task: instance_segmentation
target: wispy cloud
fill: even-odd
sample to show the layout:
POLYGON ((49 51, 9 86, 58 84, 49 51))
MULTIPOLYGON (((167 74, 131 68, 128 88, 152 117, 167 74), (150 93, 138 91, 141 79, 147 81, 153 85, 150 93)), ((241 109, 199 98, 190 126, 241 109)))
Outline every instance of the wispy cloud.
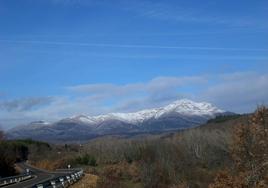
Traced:
POLYGON ((176 88, 194 84, 201 84, 207 82, 206 78, 199 76, 193 76, 189 77, 157 77, 147 82, 143 83, 135 83, 122 85, 110 84, 96 84, 80 85, 67 87, 67 90, 68 89, 75 92, 83 93, 87 93, 90 95, 97 95, 102 94, 112 96, 117 96, 126 95, 134 92, 149 93, 155 93, 163 91, 168 91, 176 88))
POLYGON ((55 5, 66 6, 89 6, 96 5, 100 3, 104 2, 104 0, 47 0, 48 3, 51 3, 55 5))
MULTIPOLYGON (((206 77, 196 76, 190 77, 157 77, 147 82, 124 84, 126 85, 106 84, 94 84, 80 85, 67 87, 68 91, 74 92, 78 95, 83 96, 87 96, 86 100, 94 99, 98 100, 99 104, 103 104, 106 105, 106 111, 110 112, 119 111, 124 111, 126 112, 140 110, 146 108, 158 107, 164 104, 166 104, 176 99, 181 98, 186 95, 182 92, 178 91, 179 88, 188 87, 194 85, 202 84, 207 83, 206 77)), ((82 100, 86 98, 81 97, 82 100)))
POLYGON ((12 100, 1 102, 0 103, 0 109, 11 112, 14 111, 28 111, 33 109, 37 107, 39 107, 43 105, 48 105, 54 99, 51 97, 28 97, 30 98, 25 98, 12 100))
MULTIPOLYGON (((179 22, 181 23, 185 22, 190 23, 198 23, 225 25, 239 27, 247 27, 251 26, 260 27, 267 27, 266 19, 253 19, 248 17, 238 16, 228 17, 218 14, 213 13, 210 11, 213 7, 208 8, 211 4, 208 2, 200 4, 204 6, 186 6, 185 3, 179 2, 175 4, 171 2, 166 3, 168 2, 144 1, 135 0, 130 3, 122 1, 123 6, 120 6, 125 10, 133 12, 139 16, 154 19, 165 21, 179 22)), ((196 4, 196 1, 192 1, 193 4, 196 4)))
MULTIPOLYGON (((267 23, 265 18, 253 17, 248 16, 250 15, 242 15, 236 14, 232 15, 232 16, 220 13, 221 8, 220 3, 215 3, 214 1, 198 2, 189 0, 189 3, 185 3, 185 1, 161 1, 139 0, 133 0, 129 1, 121 0, 116 0, 112 1, 106 0, 48 0, 47 2, 51 3, 57 6, 85 7, 98 6, 102 7, 109 6, 117 10, 126 11, 130 12, 135 15, 144 18, 153 19, 162 21, 166 21, 182 23, 197 23, 201 24, 222 25, 234 27, 243 27, 241 28, 250 27, 267 28, 267 23), (215 9, 219 11, 210 11, 215 9), (214 6, 218 4, 218 6, 214 6)), ((265 3, 264 6, 259 9, 265 12, 265 3)), ((230 2, 230 6, 233 6, 232 2, 230 2)))
POLYGON ((125 85, 107 84, 92 84, 72 86, 66 88, 70 91, 76 93, 77 98, 76 103, 84 106, 99 106, 94 113, 99 113, 103 110, 104 112, 125 111, 134 111, 146 108, 156 107, 167 104, 172 101, 181 98, 189 98, 194 100, 211 102, 224 109, 239 112, 246 112, 253 110, 258 103, 268 104, 268 78, 266 74, 259 74, 252 72, 237 72, 231 74, 209 75, 185 77, 158 77, 146 82, 126 84, 125 85))
MULTIPOLYGON (((264 54, 246 55, 230 54, 230 55, 214 53, 210 53, 206 55, 200 55, 198 50, 194 51, 198 53, 188 53, 188 50, 184 50, 182 49, 178 51, 183 53, 165 53, 161 54, 161 53, 157 54, 153 52, 141 53, 137 53, 136 51, 132 51, 129 53, 122 53, 122 51, 118 51, 117 53, 112 53, 105 51, 97 51, 93 53, 91 49, 79 51, 73 49, 69 50, 64 49, 56 49, 58 50, 32 48, 28 49, 20 48, 19 51, 25 54, 34 55, 62 55, 70 57, 96 58, 108 59, 106 58, 113 59, 122 59, 126 60, 130 59, 153 60, 181 60, 206 60, 204 61, 211 60, 241 60, 248 61, 257 60, 261 60, 268 61, 268 55, 264 54)), ((255 49, 251 52, 255 52, 258 49, 255 49)), ((250 52, 249 49, 245 52, 250 52)), ((266 52, 261 50, 260 52, 266 52)))
POLYGON ((158 45, 130 44, 119 44, 99 43, 88 43, 68 42, 64 42, 44 41, 38 41, 28 40, 30 41, 22 40, 16 40, 18 41, 12 40, 0 40, 0 43, 5 43, 22 44, 26 44, 47 45, 59 45, 63 46, 67 45, 72 46, 96 47, 115 48, 143 48, 152 49, 171 49, 194 50, 198 50, 219 51, 268 51, 268 49, 264 48, 235 48, 229 47, 231 48, 223 47, 212 47, 192 46, 172 46, 158 45))

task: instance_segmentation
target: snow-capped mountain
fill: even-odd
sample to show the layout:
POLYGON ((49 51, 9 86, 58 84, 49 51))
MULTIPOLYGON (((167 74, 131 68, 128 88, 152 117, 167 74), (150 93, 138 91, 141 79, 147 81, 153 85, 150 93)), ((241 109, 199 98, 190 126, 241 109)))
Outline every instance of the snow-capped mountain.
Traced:
POLYGON ((138 124, 143 122, 152 118, 156 119, 160 117, 165 114, 167 114, 171 112, 174 112, 179 113, 183 115, 189 115, 204 116, 213 117, 217 114, 224 113, 224 111, 214 106, 209 103, 203 102, 198 103, 187 99, 182 99, 184 100, 179 100, 172 103, 164 107, 152 109, 149 109, 131 113, 111 113, 106 115, 94 116, 89 116, 81 115, 68 118, 70 120, 75 120, 80 121, 84 123, 95 124, 101 123, 108 120, 119 120, 127 123, 131 123, 138 124))
POLYGON ((173 102, 166 106, 158 108, 142 110, 137 112, 127 113, 110 113, 105 115, 93 116, 80 115, 66 118, 54 123, 48 123, 43 121, 35 122, 23 127, 16 128, 10 131, 11 138, 32 138, 42 140, 84 140, 101 135, 112 134, 135 134, 147 132, 154 132, 169 131, 188 128, 199 125, 216 116, 221 114, 225 114, 226 112, 216 107, 209 103, 203 102, 194 102, 190 100, 184 99, 173 102))

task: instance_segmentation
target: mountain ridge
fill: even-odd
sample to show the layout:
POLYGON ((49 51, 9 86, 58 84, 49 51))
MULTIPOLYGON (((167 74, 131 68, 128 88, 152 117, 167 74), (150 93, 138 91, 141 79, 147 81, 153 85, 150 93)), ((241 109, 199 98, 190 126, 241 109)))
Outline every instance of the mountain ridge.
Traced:
POLYGON ((172 103, 163 107, 141 110, 141 111, 126 113, 110 113, 105 115, 93 116, 80 115, 67 118, 61 120, 53 123, 42 121, 33 122, 28 125, 20 127, 10 130, 8 135, 11 139, 16 138, 31 138, 41 140, 55 140, 70 141, 85 140, 104 135, 113 134, 131 134, 136 133, 173 131, 192 127, 200 125, 204 123, 208 120, 222 114, 227 114, 228 112, 224 111, 209 103, 205 102, 195 102, 185 99, 175 101, 172 103))
POLYGON ((71 117, 72 118, 65 118, 68 119, 74 119, 90 123, 98 123, 102 121, 104 121, 110 118, 111 119, 116 119, 124 121, 130 123, 137 123, 141 122, 150 118, 157 118, 166 113, 174 110, 179 113, 186 115, 212 115, 216 113, 222 113, 226 112, 222 110, 217 108, 209 103, 205 102, 201 102, 197 103, 187 99, 181 99, 183 100, 178 100, 164 107, 155 108, 142 110, 136 112, 124 113, 110 113, 105 115, 93 116, 80 115, 71 117), (183 106, 184 108, 181 107, 183 106))

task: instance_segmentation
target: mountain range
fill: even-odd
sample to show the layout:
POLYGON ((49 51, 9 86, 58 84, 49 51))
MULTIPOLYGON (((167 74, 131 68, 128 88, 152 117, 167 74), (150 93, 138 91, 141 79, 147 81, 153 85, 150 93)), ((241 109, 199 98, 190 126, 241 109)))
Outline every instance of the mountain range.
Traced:
POLYGON ((107 135, 134 134, 159 132, 172 131, 189 128, 200 125, 206 122, 206 121, 219 115, 225 115, 230 113, 222 110, 207 102, 196 102, 186 99, 182 99, 174 102, 166 106, 158 108, 148 109, 131 113, 110 113, 105 115, 93 116, 80 115, 67 118, 61 120, 53 123, 42 121, 33 122, 27 125, 21 126, 11 129, 8 133, 8 137, 11 139, 26 138, 30 138, 38 140, 51 141, 83 141, 100 136, 107 135))

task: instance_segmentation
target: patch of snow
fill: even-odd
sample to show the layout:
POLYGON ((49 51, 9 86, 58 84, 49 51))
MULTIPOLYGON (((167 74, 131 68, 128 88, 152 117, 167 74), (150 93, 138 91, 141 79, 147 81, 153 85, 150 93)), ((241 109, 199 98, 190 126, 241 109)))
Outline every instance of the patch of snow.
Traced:
POLYGON ((157 119, 164 115, 169 113, 174 112, 184 115, 208 116, 212 117, 219 113, 223 113, 226 112, 216 107, 209 103, 203 102, 194 102, 190 100, 186 99, 182 99, 174 102, 164 107, 156 108, 152 109, 148 109, 136 112, 130 113, 112 113, 104 115, 94 116, 86 116, 82 115, 69 118, 72 119, 77 120, 79 121, 90 124, 97 124, 103 122, 107 120, 119 120, 128 123, 137 124, 150 119, 153 118, 157 119))

